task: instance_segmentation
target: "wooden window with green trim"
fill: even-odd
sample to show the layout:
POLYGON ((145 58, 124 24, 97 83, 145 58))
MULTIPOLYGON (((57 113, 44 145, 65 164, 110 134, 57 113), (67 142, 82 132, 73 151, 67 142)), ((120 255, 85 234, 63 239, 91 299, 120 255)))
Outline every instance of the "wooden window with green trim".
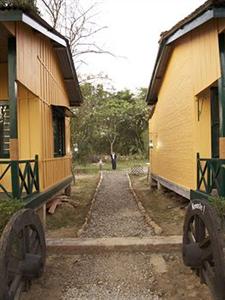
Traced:
POLYGON ((57 109, 53 109, 53 126, 54 144, 54 157, 58 157, 66 155, 65 154, 65 116, 57 109))
POLYGON ((10 133, 10 125, 9 110, 9 106, 4 104, 0 104, 0 158, 9 158, 9 151, 10 133))

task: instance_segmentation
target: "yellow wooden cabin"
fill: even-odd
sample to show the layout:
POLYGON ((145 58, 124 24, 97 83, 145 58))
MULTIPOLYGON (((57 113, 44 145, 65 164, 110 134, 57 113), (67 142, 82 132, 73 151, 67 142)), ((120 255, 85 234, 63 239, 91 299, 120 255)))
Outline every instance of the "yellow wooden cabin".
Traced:
POLYGON ((162 185, 189 199, 197 196, 206 197, 212 194, 217 194, 225 197, 225 178, 224 174, 225 158, 225 0, 210 0, 204 4, 168 31, 162 33, 159 45, 159 50, 148 91, 147 102, 150 106, 149 135, 150 164, 151 178, 158 182, 158 186, 162 185))
POLYGON ((17 9, 0 9, 0 190, 2 197, 21 198, 26 198, 30 207, 37 207, 53 195, 66 188, 71 184, 72 176, 70 134, 70 118, 72 114, 70 107, 80 105, 82 98, 76 73, 70 49, 67 39, 60 34, 35 13, 17 9))

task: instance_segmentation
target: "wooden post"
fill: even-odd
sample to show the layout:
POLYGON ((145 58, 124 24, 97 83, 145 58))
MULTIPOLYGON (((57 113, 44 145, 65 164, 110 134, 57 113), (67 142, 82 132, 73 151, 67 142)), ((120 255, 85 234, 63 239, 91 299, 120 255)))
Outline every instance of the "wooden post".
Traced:
POLYGON ((9 98, 10 120, 10 159, 13 160, 17 160, 19 159, 18 150, 18 138, 17 117, 17 93, 16 72, 16 40, 13 36, 8 39, 8 90, 9 98))
POLYGON ((160 191, 162 191, 162 186, 160 182, 158 180, 157 183, 157 189, 160 191))
POLYGON ((9 104, 10 126, 10 159, 12 160, 11 165, 11 174, 12 192, 13 198, 20 198, 19 173, 19 166, 18 161, 19 157, 18 152, 18 139, 17 116, 17 94, 16 71, 16 40, 13 36, 8 39, 8 86, 9 104))
MULTIPOLYGON (((218 82, 219 106, 219 118, 220 128, 219 149, 219 155, 220 159, 225 159, 225 37, 224 33, 223 33, 219 35, 219 43, 220 55, 221 73, 221 77, 218 82)), ((225 171, 223 168, 221 174, 222 187, 220 196, 225 196, 225 171)))

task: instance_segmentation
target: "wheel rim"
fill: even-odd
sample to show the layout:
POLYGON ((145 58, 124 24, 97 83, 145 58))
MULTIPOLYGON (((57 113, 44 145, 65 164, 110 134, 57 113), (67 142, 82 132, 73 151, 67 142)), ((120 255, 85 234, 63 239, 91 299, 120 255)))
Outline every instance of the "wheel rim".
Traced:
POLYGON ((40 219, 34 211, 30 209, 23 209, 16 213, 10 220, 4 230, 0 242, 0 286, 0 299, 14 299, 15 295, 17 294, 23 283, 29 282, 33 279, 39 277, 43 273, 46 256, 46 248, 44 232, 40 219))
POLYGON ((183 239, 183 259, 185 264, 191 266, 197 275, 200 276, 201 282, 207 284, 212 294, 215 299, 225 299, 225 292, 224 288, 225 282, 225 263, 223 249, 223 237, 221 221, 214 207, 213 207, 205 200, 192 200, 189 206, 185 217, 183 239))

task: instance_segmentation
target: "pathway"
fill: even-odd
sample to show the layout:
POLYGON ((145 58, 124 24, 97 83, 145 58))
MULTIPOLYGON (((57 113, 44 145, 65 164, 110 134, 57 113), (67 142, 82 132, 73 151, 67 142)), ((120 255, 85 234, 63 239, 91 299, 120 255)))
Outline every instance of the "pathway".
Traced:
POLYGON ((134 197, 130 190, 127 175, 125 172, 117 171, 103 172, 103 179, 93 207, 91 219, 87 230, 80 236, 85 238, 110 237, 136 237, 151 236, 152 232, 148 225, 144 221, 143 217, 140 212, 136 204, 134 197))
MULTIPOLYGON (((199 280, 192 274, 189 268, 184 268, 180 254, 171 251, 172 254, 143 252, 136 249, 136 250, 125 252, 118 251, 106 252, 101 249, 87 254, 78 254, 67 255, 63 252, 49 255, 45 273, 43 277, 33 283, 31 291, 23 296, 21 300, 37 300, 41 299, 52 300, 165 300, 192 300, 199 299, 210 300, 207 289, 199 285, 199 280)), ((93 206, 91 218, 86 230, 81 234, 81 238, 93 240, 108 238, 131 240, 127 237, 139 238, 143 243, 144 237, 151 237, 151 229, 146 225, 129 188, 128 179, 126 173, 117 171, 111 172, 104 172, 102 183, 93 206)))

